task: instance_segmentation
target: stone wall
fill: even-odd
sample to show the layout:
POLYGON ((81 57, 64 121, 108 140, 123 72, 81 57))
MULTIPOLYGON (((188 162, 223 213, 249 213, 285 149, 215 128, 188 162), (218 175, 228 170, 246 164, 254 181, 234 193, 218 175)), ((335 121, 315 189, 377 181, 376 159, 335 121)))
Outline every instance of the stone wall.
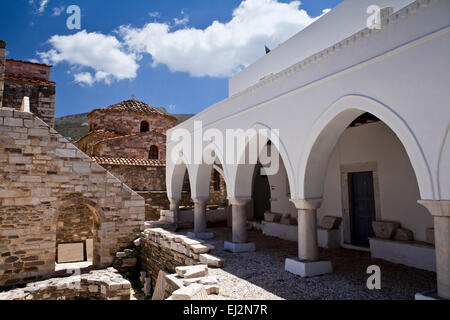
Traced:
POLYGON ((145 200, 79 150, 41 120, 32 114, 11 109, 1 108, 0 115, 0 286, 11 286, 21 283, 34 281, 53 274, 55 267, 57 221, 60 213, 69 207, 82 204, 88 206, 94 213, 96 236, 94 240, 94 266, 106 266, 110 265, 116 252, 125 247, 142 233, 145 216, 145 200))
POLYGON ((59 278, 38 282, 32 283, 24 288, 12 290, 4 293, 0 293, 0 300, 130 300, 131 285, 129 281, 125 280, 113 267, 106 270, 93 271, 88 274, 63 278, 59 278))
POLYGON ((166 190, 166 182, 165 175, 166 171, 165 166, 134 166, 116 165, 102 164, 102 168, 103 167, 128 186, 135 191, 161 191, 166 190))
POLYGON ((141 268, 146 272, 147 276, 152 278, 152 286, 154 287, 157 281, 158 275, 161 270, 170 273, 175 273, 175 268, 181 266, 190 266, 204 264, 213 267, 224 267, 225 261, 208 254, 213 247, 207 244, 202 241, 190 239, 189 237, 164 230, 164 229, 155 228, 153 229, 147 229, 143 232, 140 243, 141 249, 141 268))
POLYGON ((89 127, 89 131, 102 130, 119 133, 124 135, 128 135, 140 133, 141 125, 141 121, 148 121, 150 131, 156 131, 165 135, 166 131, 178 124, 178 120, 174 117, 169 115, 152 114, 144 113, 140 113, 129 111, 116 111, 101 109, 97 109, 88 115, 89 127))
POLYGON ((4 77, 3 108, 4 107, 20 110, 23 98, 26 96, 30 98, 30 108, 31 112, 41 119, 51 127, 54 127, 55 100, 56 87, 54 82, 50 82, 50 66, 45 65, 7 59, 5 64, 4 77))
POLYGON ((4 76, 5 66, 6 48, 6 44, 4 41, 0 40, 0 109, 2 106, 3 95, 4 85, 4 76))
POLYGON ((125 136, 107 139, 96 143, 93 147, 93 156, 99 157, 116 158, 143 159, 149 159, 149 151, 152 146, 157 146, 159 155, 157 160, 166 160, 166 136, 157 132, 152 132, 141 133, 130 136, 125 136))
POLYGON ((59 213, 57 224, 56 244, 73 243, 77 243, 84 242, 88 239, 92 239, 94 235, 93 231, 94 229, 94 214, 88 206, 84 204, 78 204, 66 208, 59 213))

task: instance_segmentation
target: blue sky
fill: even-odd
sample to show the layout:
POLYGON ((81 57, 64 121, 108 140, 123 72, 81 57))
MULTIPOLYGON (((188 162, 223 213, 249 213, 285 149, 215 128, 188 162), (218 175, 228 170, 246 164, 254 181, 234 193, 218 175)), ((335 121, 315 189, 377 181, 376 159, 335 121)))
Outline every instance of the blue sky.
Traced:
POLYGON ((52 64, 51 80, 57 82, 56 117, 89 111, 128 99, 131 95, 154 106, 164 107, 171 113, 197 113, 228 96, 228 78, 264 54, 264 44, 273 48, 312 22, 327 9, 333 8, 343 0, 303 0, 300 5, 298 1, 270 0, 130 0, 126 1, 118 0, 1 0, 0 5, 0 39, 7 41, 7 57, 11 58, 52 64), (81 10, 81 30, 69 30, 65 24, 70 14, 65 13, 69 5, 78 5, 81 10))

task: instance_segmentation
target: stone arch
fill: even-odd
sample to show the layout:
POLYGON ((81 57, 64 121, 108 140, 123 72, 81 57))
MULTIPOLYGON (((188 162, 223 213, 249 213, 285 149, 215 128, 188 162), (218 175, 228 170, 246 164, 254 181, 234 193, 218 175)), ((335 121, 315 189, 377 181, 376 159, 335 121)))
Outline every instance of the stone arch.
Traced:
MULTIPOLYGON (((84 207, 88 209, 92 217, 93 254, 92 264, 97 267, 103 266, 102 260, 103 261, 105 257, 101 256, 108 250, 103 250, 104 241, 103 237, 104 232, 102 232, 105 226, 106 220, 103 210, 93 201, 83 196, 76 194, 64 198, 58 206, 52 222, 56 227, 55 245, 58 246, 58 221, 62 214, 63 214, 72 207, 84 207)), ((57 257, 55 252, 55 261, 57 257)))
POLYGON ((298 176, 298 189, 295 198, 300 199, 315 199, 323 197, 323 187, 329 159, 334 148, 341 135, 352 121, 366 112, 371 113, 385 123, 397 136, 403 145, 408 155, 414 170, 422 199, 435 199, 435 192, 430 171, 423 152, 414 134, 403 119, 389 107, 369 97, 357 95, 348 95, 339 99, 330 106, 320 117, 313 126, 303 147, 299 163, 298 176))
MULTIPOLYGON (((231 186, 228 194, 234 197, 251 197, 253 187, 252 187, 255 165, 251 164, 239 164, 234 166, 234 172, 231 186)), ((258 122, 251 127, 259 133, 253 137, 252 140, 257 139, 263 135, 266 140, 271 141, 271 137, 266 134, 266 133, 271 131, 279 141, 279 145, 277 149, 278 152, 287 174, 288 183, 291 191, 296 189, 295 176, 291 161, 284 143, 280 136, 269 126, 258 122), (266 129, 260 132, 259 129, 266 129)), ((251 141, 248 141, 244 150, 238 157, 238 159, 243 159, 248 151, 251 141)))

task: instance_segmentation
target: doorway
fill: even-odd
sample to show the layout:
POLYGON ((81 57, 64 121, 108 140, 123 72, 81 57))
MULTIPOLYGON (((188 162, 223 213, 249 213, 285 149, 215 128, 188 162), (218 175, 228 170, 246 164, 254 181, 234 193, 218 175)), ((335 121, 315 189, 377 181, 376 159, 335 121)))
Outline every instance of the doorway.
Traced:
POLYGON ((361 172, 349 173, 350 208, 351 216, 352 244, 359 246, 370 247, 369 238, 374 237, 374 230, 373 232, 372 222, 376 220, 376 216, 375 197, 374 186, 373 171, 368 172, 361 172))

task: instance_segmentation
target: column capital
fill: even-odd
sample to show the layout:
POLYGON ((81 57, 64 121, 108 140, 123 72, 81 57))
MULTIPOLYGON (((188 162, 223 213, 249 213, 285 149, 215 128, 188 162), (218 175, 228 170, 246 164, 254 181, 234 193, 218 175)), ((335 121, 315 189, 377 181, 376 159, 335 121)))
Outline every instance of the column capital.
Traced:
POLYGON ((198 196, 196 197, 192 197, 192 199, 195 204, 200 203, 198 204, 202 204, 208 201, 211 198, 208 196, 198 196))
POLYGON ((294 204, 298 211, 299 210, 316 210, 320 208, 323 200, 322 198, 317 198, 319 199, 291 199, 290 201, 294 204))
POLYGON ((426 208, 431 214, 432 215, 436 217, 450 217, 450 201, 438 200, 419 200, 418 203, 426 208))
POLYGON ((236 197, 232 198, 228 198, 229 203, 232 205, 245 205, 251 201, 253 199, 250 197, 236 197))

